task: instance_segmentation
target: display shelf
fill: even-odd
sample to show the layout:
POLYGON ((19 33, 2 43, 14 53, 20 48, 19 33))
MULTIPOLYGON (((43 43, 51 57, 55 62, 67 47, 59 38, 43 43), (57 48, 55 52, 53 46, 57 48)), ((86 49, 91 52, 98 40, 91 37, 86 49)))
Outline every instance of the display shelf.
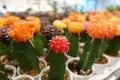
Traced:
POLYGON ((120 78, 120 58, 116 63, 116 65, 109 65, 105 68, 103 73, 99 74, 94 74, 91 78, 90 76, 89 80, 119 80, 120 78))

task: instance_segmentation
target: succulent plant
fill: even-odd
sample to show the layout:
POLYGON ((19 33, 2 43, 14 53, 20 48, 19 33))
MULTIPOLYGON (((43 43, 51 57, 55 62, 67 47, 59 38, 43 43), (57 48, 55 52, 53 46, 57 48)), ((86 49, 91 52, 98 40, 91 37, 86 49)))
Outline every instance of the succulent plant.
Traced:
POLYGON ((101 24, 97 23, 93 23, 89 25, 86 30, 89 36, 88 38, 88 41, 86 41, 84 49, 79 62, 79 69, 81 69, 86 70, 91 68, 93 64, 96 60, 100 60, 103 55, 103 54, 108 46, 108 44, 109 40, 115 37, 116 35, 116 26, 113 25, 109 23, 103 25, 101 22, 101 24), (90 36, 91 38, 90 40, 89 38, 90 36), (88 54, 89 52, 89 56, 88 54))
POLYGON ((5 44, 9 44, 11 40, 11 39, 8 35, 7 31, 8 27, 4 27, 6 28, 1 28, 0 31, 0 42, 4 43, 5 44))
POLYGON ((40 71, 39 64, 38 56, 40 56, 44 53, 43 50, 43 44, 41 40, 41 35, 39 33, 35 34, 35 30, 36 28, 32 25, 35 25, 30 22, 32 21, 19 21, 17 22, 16 22, 8 28, 7 32, 8 34, 8 36, 12 38, 11 43, 10 45, 6 46, 7 48, 6 47, 6 52, 5 54, 9 57, 13 59, 16 59, 18 62, 21 69, 26 70, 34 70, 38 72, 40 71))
POLYGON ((15 16, 9 16, 7 17, 8 23, 7 22, 8 26, 13 24, 13 23, 21 20, 19 17, 15 16))
POLYGON ((8 28, 8 32, 7 30, 9 36, 12 38, 13 38, 17 41, 19 42, 23 41, 23 42, 28 40, 33 37, 34 31, 35 31, 33 26, 31 26, 31 23, 24 21, 19 21, 21 22, 17 22, 12 25, 8 28))
POLYGON ((57 27, 62 30, 66 28, 67 27, 65 23, 61 20, 55 20, 52 24, 52 25, 57 27))
POLYGON ((50 64, 50 70, 48 76, 48 80, 64 80, 65 68, 65 57, 64 52, 67 52, 69 48, 69 43, 67 39, 65 37, 61 36, 57 36, 53 37, 50 41, 49 39, 49 48, 50 50, 48 56, 48 61, 50 64))
POLYGON ((48 40, 57 35, 60 35, 61 34, 61 30, 59 28, 49 25, 47 25, 43 27, 42 28, 41 32, 48 40))
POLYGON ((71 56, 76 57, 79 52, 79 42, 80 36, 79 36, 82 31, 83 31, 83 27, 81 23, 77 22, 71 22, 68 26, 67 30, 68 28, 68 32, 66 31, 67 32, 66 35, 70 43, 70 48, 67 54, 69 54, 71 56), (74 52, 74 53, 73 54, 73 52, 74 52))
POLYGON ((117 29, 116 33, 117 37, 116 35, 113 39, 110 40, 108 44, 108 48, 106 49, 105 53, 115 55, 113 56, 117 56, 119 53, 120 47, 119 43, 120 39, 120 24, 117 24, 117 29))
POLYGON ((65 37, 57 36, 53 38, 49 41, 49 46, 51 50, 55 51, 56 53, 59 52, 61 53, 64 52, 68 51, 69 47, 67 46, 69 45, 68 41, 65 37))
POLYGON ((71 22, 68 27, 69 32, 73 34, 78 34, 83 31, 83 27, 81 23, 77 22, 71 22))

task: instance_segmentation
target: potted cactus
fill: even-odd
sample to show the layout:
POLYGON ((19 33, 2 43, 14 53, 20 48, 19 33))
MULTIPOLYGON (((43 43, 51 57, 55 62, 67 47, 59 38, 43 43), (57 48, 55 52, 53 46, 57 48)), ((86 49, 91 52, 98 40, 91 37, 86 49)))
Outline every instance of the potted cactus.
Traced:
POLYGON ((117 57, 118 56, 119 58, 119 53, 120 47, 119 43, 120 37, 119 38, 120 32, 120 28, 119 19, 117 18, 111 18, 110 21, 111 19, 113 23, 114 20, 114 25, 116 22, 117 29, 116 33, 116 37, 115 37, 112 39, 110 41, 108 45, 108 47, 106 51, 107 54, 111 54, 111 56, 116 56, 117 57))
POLYGON ((64 76, 66 68, 65 65, 65 57, 64 53, 68 51, 69 47, 69 43, 67 39, 65 37, 61 36, 54 36, 56 37, 51 37, 53 38, 49 40, 48 47, 49 48, 48 53, 48 62, 50 66, 50 70, 49 70, 47 79, 45 80, 64 80, 64 76))
POLYGON ((70 48, 68 52, 66 53, 69 55, 73 57, 76 57, 78 55, 79 51, 79 46, 80 34, 83 30, 83 27, 81 23, 77 22, 71 22, 68 27, 68 30, 66 30, 66 34, 65 34, 68 39, 70 43, 70 48))
POLYGON ((48 54, 47 52, 48 56, 48 61, 50 68, 49 66, 49 70, 47 67, 47 73, 44 71, 46 71, 46 67, 42 72, 43 72, 45 73, 41 73, 40 78, 40 79, 41 80, 45 80, 43 79, 48 80, 54 80, 58 79, 59 80, 68 80, 64 78, 67 78, 64 76, 65 74, 66 69, 65 64, 65 60, 66 62, 64 53, 68 51, 69 47, 69 43, 67 39, 63 36, 59 36, 61 35, 57 36, 57 35, 52 37, 51 37, 49 41, 48 42, 48 54), (41 79, 42 75, 44 75, 44 78, 42 78, 41 79))
MULTIPOLYGON (((36 71, 31 69, 32 70, 26 70, 28 71, 24 70, 23 70, 19 67, 17 67, 17 73, 19 76, 22 75, 26 75, 26 74, 31 76, 36 80, 39 78, 39 72, 36 71)), ((43 58, 39 58, 39 66, 40 70, 43 70, 47 65, 47 63, 43 58)))
POLYGON ((38 26, 39 22, 29 21, 19 21, 15 23, 8 28, 6 32, 8 37, 12 38, 11 39, 10 44, 6 46, 5 47, 5 51, 4 51, 7 56, 7 57, 9 61, 13 60, 17 60, 17 62, 18 62, 21 69, 26 71, 33 70, 34 70, 39 73, 40 71, 39 62, 39 58, 37 58, 43 54, 43 44, 41 40, 40 33, 38 33, 40 30, 39 26, 40 28, 39 24, 38 26))
POLYGON ((96 27, 95 26, 93 30, 92 27, 88 27, 88 31, 87 31, 89 35, 91 35, 92 37, 93 34, 96 35, 96 39, 98 35, 99 36, 98 39, 100 40, 100 44, 98 45, 99 47, 96 57, 94 67, 95 65, 96 73, 102 73, 107 65, 110 64, 110 61, 106 55, 104 55, 104 53, 108 46, 109 41, 113 39, 116 35, 116 29, 117 31, 116 27, 117 26, 111 23, 105 22, 107 23, 98 23, 97 22, 96 27), (100 32, 96 30, 98 30, 102 31, 100 32), (89 32, 90 30, 91 28, 91 32, 89 32), (94 34, 95 33, 97 34, 94 34))
POLYGON ((120 56, 120 45, 119 44, 120 38, 119 34, 120 36, 120 24, 118 22, 116 25, 117 27, 116 36, 112 39, 109 41, 108 46, 108 47, 105 52, 107 55, 107 56, 111 61, 111 65, 115 65, 118 60, 119 60, 120 56))
POLYGON ((16 68, 14 66, 10 65, 4 65, 0 64, 0 76, 1 80, 8 80, 13 79, 16 75, 16 68))
POLYGON ((85 43, 85 47, 84 45, 83 51, 81 55, 80 60, 79 58, 75 59, 68 60, 67 64, 66 62, 68 69, 72 71, 74 75, 74 79, 86 79, 86 80, 89 78, 84 78, 85 76, 93 74, 91 73, 95 71, 94 70, 92 66, 93 66, 94 62, 100 59, 102 58, 100 57, 102 57, 105 50, 107 46, 106 46, 108 41, 110 41, 107 39, 113 38, 115 35, 116 30, 115 26, 109 26, 101 24, 100 24, 93 23, 89 25, 86 29, 87 35, 88 33, 87 41, 85 43))
POLYGON ((56 36, 54 37, 50 40, 48 46, 49 44, 49 48, 50 50, 48 56, 48 61, 50 65, 50 70, 48 74, 48 80, 64 80, 65 68, 65 57, 64 52, 67 52, 69 48, 69 43, 67 39, 65 37, 61 36, 56 36))
POLYGON ((12 38, 8 37, 7 32, 8 26, 7 28, 8 24, 7 21, 8 23, 8 19, 4 17, 0 17, 0 79, 3 80, 7 80, 11 79, 16 76, 16 68, 14 66, 10 65, 3 64, 2 60, 1 62, 1 58, 4 54, 5 56, 6 46, 8 46, 10 43, 11 39, 12 38))
MULTIPOLYGON (((47 25, 43 27, 41 31, 41 32, 46 40, 42 40, 46 42, 46 44, 45 48, 47 49, 47 54, 46 59, 48 62, 49 67, 50 65, 49 69, 47 68, 45 68, 42 72, 45 72, 46 73, 47 70, 47 74, 42 73, 41 72, 40 78, 40 80, 42 80, 42 75, 45 75, 45 79, 48 80, 54 80, 58 79, 60 80, 64 80, 65 73, 66 69, 65 64, 66 59, 64 53, 68 51, 69 47, 69 43, 67 39, 63 36, 60 35, 62 35, 62 31, 60 30, 62 30, 59 25, 57 26, 47 25), (59 65, 58 63, 59 61, 59 65)), ((54 25, 56 25, 55 23, 54 25)))
MULTIPOLYGON (((42 70, 39 76, 39 80, 48 80, 48 75, 50 68, 50 66, 48 66, 42 70)), ((64 76, 64 80, 73 80, 73 79, 72 75, 68 69, 66 69, 65 72, 64 76)))

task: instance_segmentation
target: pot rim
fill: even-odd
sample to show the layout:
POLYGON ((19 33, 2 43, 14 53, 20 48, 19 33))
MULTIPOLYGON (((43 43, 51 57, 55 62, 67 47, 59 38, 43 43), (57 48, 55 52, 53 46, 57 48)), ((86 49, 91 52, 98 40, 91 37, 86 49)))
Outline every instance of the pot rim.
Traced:
POLYGON ((15 80, 16 80, 22 77, 27 77, 31 79, 31 80, 35 80, 34 79, 32 76, 28 75, 20 75, 12 79, 15 80))
POLYGON ((120 57, 116 57, 105 54, 104 54, 108 59, 112 58, 113 59, 120 59, 120 57))
POLYGON ((13 70, 13 74, 11 78, 12 80, 16 75, 16 68, 12 65, 10 65, 6 64, 5 67, 5 69, 9 69, 9 68, 13 70))
POLYGON ((104 67, 110 64, 111 62, 109 58, 108 59, 107 55, 103 54, 103 55, 108 61, 108 62, 104 64, 100 64, 94 63, 95 67, 96 66, 104 67))
POLYGON ((72 58, 68 59, 67 63, 66 61, 66 66, 68 70, 72 73, 72 75, 79 78, 83 78, 92 76, 95 72, 94 64, 92 67, 92 73, 86 76, 79 75, 72 72, 68 67, 69 62, 72 62, 74 60, 79 60, 81 58, 78 57, 76 58, 72 58))
MULTIPOLYGON (((46 71, 50 70, 50 66, 48 66, 42 70, 39 76, 39 80, 41 80, 42 73, 46 72, 46 71)), ((66 71, 68 71, 69 75, 71 80, 73 80, 72 74, 71 73, 67 68, 66 66, 66 71)))
MULTIPOLYGON (((43 61, 45 64, 45 68, 47 66, 47 62, 42 58, 39 58, 39 61, 43 61)), ((21 74, 20 74, 20 70, 19 72, 20 68, 18 65, 17 70, 17 74, 20 75, 23 75, 21 74)), ((35 78, 39 77, 39 73, 38 75, 33 76, 31 77, 35 78)), ((26 73, 26 75, 27 75, 27 74, 26 73)))

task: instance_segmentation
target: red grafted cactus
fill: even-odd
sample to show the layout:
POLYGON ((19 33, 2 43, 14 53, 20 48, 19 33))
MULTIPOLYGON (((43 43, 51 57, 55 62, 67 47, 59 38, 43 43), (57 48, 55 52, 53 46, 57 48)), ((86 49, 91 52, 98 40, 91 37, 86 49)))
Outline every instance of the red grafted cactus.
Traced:
POLYGON ((64 37, 60 36, 55 36, 57 37, 53 37, 49 42, 49 44, 48 44, 50 49, 58 53, 60 53, 67 52, 69 48, 69 44, 68 40, 64 37))

